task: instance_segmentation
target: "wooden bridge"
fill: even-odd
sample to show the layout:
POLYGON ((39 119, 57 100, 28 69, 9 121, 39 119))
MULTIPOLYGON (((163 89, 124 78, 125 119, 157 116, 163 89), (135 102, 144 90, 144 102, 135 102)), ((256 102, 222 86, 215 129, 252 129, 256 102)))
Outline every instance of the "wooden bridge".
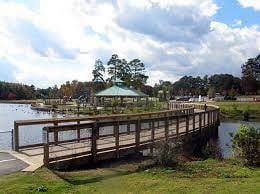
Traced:
POLYGON ((90 161, 94 162, 105 159, 118 158, 133 153, 148 149, 153 153, 154 146, 157 142, 184 137, 207 130, 208 131, 219 125, 219 108, 214 106, 208 106, 206 111, 204 105, 194 104, 184 104, 169 102, 169 110, 151 113, 129 114, 125 114, 106 116, 95 116, 80 118, 50 119, 38 120, 15 121, 14 126, 14 149, 23 154, 38 161, 42 161, 46 165, 51 165, 63 161, 80 160, 85 162, 90 161), (41 126, 42 138, 32 143, 24 143, 20 146, 21 134, 24 133, 28 136, 30 135, 25 133, 28 126, 41 126))

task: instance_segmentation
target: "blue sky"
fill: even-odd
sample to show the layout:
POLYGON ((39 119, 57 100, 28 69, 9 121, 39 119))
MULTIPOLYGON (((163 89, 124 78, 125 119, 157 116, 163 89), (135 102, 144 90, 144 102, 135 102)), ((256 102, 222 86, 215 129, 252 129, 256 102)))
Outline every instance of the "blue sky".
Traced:
POLYGON ((242 22, 242 26, 249 26, 257 24, 259 24, 260 18, 260 12, 259 10, 257 11, 252 8, 253 7, 243 8, 238 1, 234 0, 215 0, 216 3, 221 7, 217 13, 214 17, 214 20, 220 21, 229 25, 235 24, 234 23, 234 21, 237 20, 241 20, 242 22))
POLYGON ((175 81, 185 75, 202 76, 206 74, 223 73, 229 73, 239 77, 241 64, 248 58, 260 54, 260 0, 254 0, 154 0, 128 0, 124 1, 114 0, 72 0, 68 1, 54 0, 0 0, 0 80, 32 84, 38 87, 46 87, 63 83, 67 80, 75 79, 85 81, 93 79, 91 73, 96 59, 101 59, 105 64, 112 54, 116 53, 122 58, 129 60, 136 58, 141 59, 146 65, 149 78, 148 83, 152 85, 161 79, 175 81))

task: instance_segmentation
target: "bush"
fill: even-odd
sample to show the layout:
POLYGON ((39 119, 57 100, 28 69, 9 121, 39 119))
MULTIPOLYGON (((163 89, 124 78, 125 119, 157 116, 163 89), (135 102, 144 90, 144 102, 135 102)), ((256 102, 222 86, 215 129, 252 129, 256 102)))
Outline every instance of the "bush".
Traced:
POLYGON ((243 125, 241 125, 238 131, 234 136, 232 134, 232 148, 236 157, 238 157, 244 164, 249 165, 255 166, 259 166, 260 162, 260 149, 259 145, 260 137, 260 129, 255 129, 254 127, 250 127, 243 125))
POLYGON ((160 166, 167 167, 173 167, 177 166, 178 162, 178 157, 180 156, 181 150, 181 145, 179 142, 175 142, 165 141, 157 144, 156 148, 155 159, 156 164, 160 166))

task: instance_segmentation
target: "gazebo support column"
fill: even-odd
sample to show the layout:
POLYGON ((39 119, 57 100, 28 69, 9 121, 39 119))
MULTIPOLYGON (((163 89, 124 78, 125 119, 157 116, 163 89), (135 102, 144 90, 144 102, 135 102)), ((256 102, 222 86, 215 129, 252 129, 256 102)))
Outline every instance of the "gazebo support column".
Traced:
POLYGON ((120 97, 120 103, 122 107, 123 104, 123 96, 120 97))

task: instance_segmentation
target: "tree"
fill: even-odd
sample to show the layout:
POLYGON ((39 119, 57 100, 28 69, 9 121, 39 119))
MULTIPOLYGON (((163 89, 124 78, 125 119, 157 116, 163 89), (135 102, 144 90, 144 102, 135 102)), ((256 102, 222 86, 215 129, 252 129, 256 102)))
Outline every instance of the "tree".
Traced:
POLYGON ((242 70, 242 77, 241 86, 243 90, 246 94, 256 94, 257 92, 260 88, 260 55, 258 55, 258 56, 254 58, 250 58, 241 66, 242 70))
POLYGON ((18 100, 25 99, 32 99, 36 97, 38 97, 38 93, 33 85, 29 86, 29 85, 20 84, 16 83, 12 83, 4 82, 0 81, 0 99, 6 100, 7 99, 14 99, 18 100))
POLYGON ((210 87, 208 91, 208 97, 210 98, 214 98, 216 94, 215 88, 214 87, 210 87))
POLYGON ((132 86, 133 86, 138 89, 140 89, 142 85, 145 85, 147 81, 148 77, 149 76, 146 76, 144 72, 145 72, 145 67, 144 63, 143 63, 138 59, 134 59, 129 62, 129 66, 131 73, 132 86))
POLYGON ((119 64, 118 65, 117 74, 117 78, 118 78, 125 82, 125 84, 129 86, 131 85, 131 81, 132 73, 130 67, 128 63, 125 59, 121 59, 119 64))
POLYGON ((104 78, 103 78, 105 71, 105 67, 104 67, 102 62, 99 58, 98 61, 97 59, 94 66, 94 70, 92 71, 93 77, 92 81, 95 82, 104 82, 104 78))
POLYGON ((207 85, 205 84, 205 80, 204 80, 199 77, 185 76, 183 77, 172 85, 172 94, 177 95, 183 95, 187 96, 192 95, 192 96, 205 95, 207 94, 207 85))
POLYGON ((108 68, 108 75, 110 75, 110 80, 116 80, 118 78, 120 79, 121 77, 120 76, 121 72, 120 74, 119 70, 122 69, 121 60, 119 58, 117 54, 113 54, 109 60, 107 64, 108 68), (121 67, 118 66, 120 66, 121 64, 121 67))
POLYGON ((220 93, 223 95, 228 95, 230 92, 230 90, 235 90, 239 92, 240 90, 240 79, 229 74, 216 74, 208 78, 209 87, 213 87, 215 88, 215 92, 220 93))

